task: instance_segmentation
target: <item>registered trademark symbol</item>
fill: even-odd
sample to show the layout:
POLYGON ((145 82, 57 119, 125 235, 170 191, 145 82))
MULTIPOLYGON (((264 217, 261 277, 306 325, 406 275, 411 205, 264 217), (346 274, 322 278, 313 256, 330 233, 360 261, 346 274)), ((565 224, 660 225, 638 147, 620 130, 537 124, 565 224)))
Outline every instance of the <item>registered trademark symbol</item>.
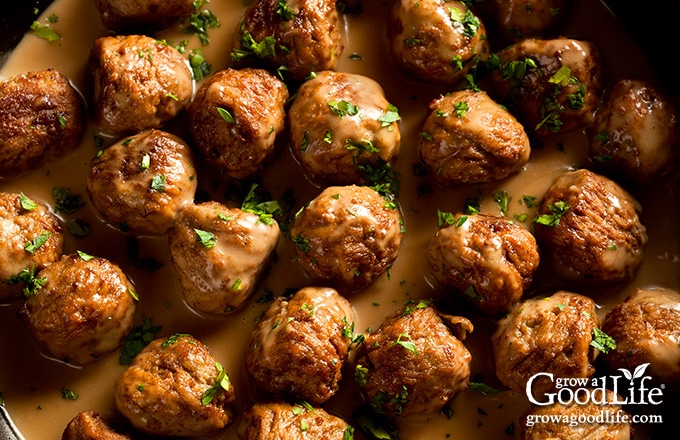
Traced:
POLYGON ((665 384, 661 384, 660 387, 661 389, 665 389, 665 384))

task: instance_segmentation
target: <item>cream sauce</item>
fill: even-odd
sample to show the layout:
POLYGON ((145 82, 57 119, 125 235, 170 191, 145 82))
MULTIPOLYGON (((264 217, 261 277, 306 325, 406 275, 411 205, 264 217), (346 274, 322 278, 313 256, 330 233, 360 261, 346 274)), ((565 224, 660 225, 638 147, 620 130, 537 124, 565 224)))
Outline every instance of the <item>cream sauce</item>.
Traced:
MULTIPOLYGON (((412 164, 417 163, 418 134, 430 100, 449 90, 407 79, 392 65, 384 36, 384 25, 391 3, 366 0, 361 16, 343 16, 345 47, 336 70, 368 75, 382 85, 388 100, 398 107, 401 115, 402 149, 396 168, 401 174, 401 202, 406 228, 400 253, 388 276, 381 276, 372 286, 350 298, 356 313, 356 330, 375 329, 410 298, 442 298, 446 296, 429 273, 424 256, 430 238, 437 228, 437 210, 460 211, 465 198, 483 194, 482 212, 499 213, 491 194, 502 189, 512 196, 508 216, 526 211, 532 219, 533 212, 517 202, 525 193, 540 198, 554 178, 575 164, 585 164, 584 133, 571 133, 532 151, 531 160, 519 175, 497 183, 476 187, 449 189, 433 188, 433 194, 418 196, 417 185, 425 181, 413 176, 412 164)), ((138 317, 150 316, 154 324, 163 326, 159 338, 178 332, 190 333, 207 345, 230 376, 236 391, 238 412, 256 398, 243 367, 249 335, 267 305, 256 302, 266 288, 280 295, 287 287, 302 287, 310 283, 294 260, 293 243, 280 239, 277 263, 241 311, 225 317, 204 317, 189 310, 181 300, 169 259, 166 237, 139 237, 141 256, 150 256, 165 264, 160 271, 150 274, 129 264, 125 236, 102 222, 89 205, 68 218, 83 218, 92 225, 92 234, 86 239, 67 238, 66 252, 79 250, 108 258, 121 265, 135 283, 140 299, 138 317)), ((125 367, 118 365, 118 352, 82 368, 65 365, 43 354, 15 316, 21 302, 0 306, 0 390, 11 417, 27 439, 59 438, 68 421, 83 409, 95 409, 106 416, 114 415, 113 382, 125 367), (61 398, 61 387, 75 391, 80 396, 75 402, 61 398)), ((63 38, 54 44, 27 34, 0 72, 1 79, 31 70, 55 68, 67 76, 86 95, 85 64, 94 39, 106 34, 92 0, 57 0, 40 19, 56 14, 60 21, 51 25, 63 38)), ((602 313, 640 286, 657 285, 680 290, 680 234, 676 234, 680 210, 677 188, 664 187, 634 193, 646 210, 643 219, 651 237, 644 262, 635 279, 629 285, 598 288, 597 293, 581 286, 569 286, 572 290, 593 295, 602 313)), ((528 407, 526 397, 507 391, 487 396, 473 390, 454 398, 452 419, 442 416, 400 421, 401 439, 488 438, 507 438, 503 432, 511 422, 519 433, 518 417, 528 407)), ((621 77, 652 79, 644 57, 611 14, 599 1, 577 0, 573 18, 566 23, 562 34, 596 42, 602 53, 608 86, 621 77)), ((66 187, 86 198, 85 181, 90 159, 96 154, 91 127, 78 150, 61 159, 13 180, 0 181, 0 191, 22 191, 30 197, 53 206, 52 187, 66 187)), ((221 18, 221 28, 209 30, 211 45, 201 47, 214 71, 227 67, 237 23, 246 6, 239 0, 214 0, 207 6, 221 18)), ((274 166, 265 172, 263 184, 278 199, 293 185, 297 202, 293 212, 320 192, 308 183, 288 151, 281 151, 274 166)), ((465 342, 472 352, 472 379, 496 385, 489 339, 494 323, 474 318, 475 330, 465 342)), ((325 407, 349 421, 358 394, 348 370, 339 393, 325 407)), ((219 200, 227 190, 216 175, 199 172, 199 186, 219 200)), ((561 286, 554 282, 548 271, 538 275, 530 293, 550 293, 561 286)), ((177 42, 190 37, 176 29, 156 36, 177 42)), ((235 440, 237 420, 217 438, 235 440)), ((189 48, 201 46, 193 36, 189 48)))

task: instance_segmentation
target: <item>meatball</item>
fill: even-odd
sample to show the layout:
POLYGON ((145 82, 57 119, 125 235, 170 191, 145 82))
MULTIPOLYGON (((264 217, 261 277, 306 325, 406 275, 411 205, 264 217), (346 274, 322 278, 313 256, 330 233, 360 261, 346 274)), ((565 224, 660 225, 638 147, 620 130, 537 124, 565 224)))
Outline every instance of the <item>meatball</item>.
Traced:
POLYGON ((601 357, 606 365, 613 371, 623 368, 633 371, 642 364, 650 363, 646 373, 662 383, 676 383, 680 381, 680 324, 680 293, 666 288, 638 288, 632 295, 609 311, 605 317, 602 330, 616 342, 616 348, 601 357))
POLYGON ((188 334, 176 334, 166 339, 157 339, 148 344, 133 360, 132 364, 115 380, 114 391, 115 402, 117 410, 130 421, 134 428, 145 433, 160 436, 199 436, 216 434, 233 420, 234 388, 222 366, 217 361, 207 346, 188 334))
POLYGON ((181 54, 173 47, 149 37, 141 35, 119 36, 103 36, 96 40, 90 53, 88 67, 92 85, 92 101, 93 123, 103 134, 114 135, 133 134, 151 128, 159 128, 175 116, 189 104, 193 91, 193 78, 190 70, 181 54))
POLYGON ((369 187, 352 185, 341 187, 329 187, 325 189, 296 215, 290 230, 299 262, 315 281, 329 285, 337 289, 343 294, 355 293, 371 283, 388 269, 397 257, 402 237, 403 223, 401 213, 394 204, 369 187))
POLYGON ((63 230, 56 216, 52 214, 45 205, 34 201, 23 194, 0 192, 0 301, 21 298, 22 290, 27 297, 39 286, 34 278, 34 274, 49 264, 57 260, 62 256, 64 244, 63 230))
POLYGON ((261 170, 274 153, 276 136, 285 128, 285 103, 288 98, 288 91, 284 83, 263 69, 246 68, 241 70, 228 69, 217 72, 200 87, 193 102, 188 109, 191 133, 196 147, 203 155, 211 166, 218 169, 224 176, 243 180, 261 170))
POLYGON ((278 402, 270 403, 257 403, 244 411, 239 428, 239 439, 248 440, 274 439, 281 440, 296 440, 302 437, 309 440, 344 440, 353 438, 354 429, 343 420, 328 413, 323 408, 315 408, 308 405, 296 405, 278 402))
POLYGON ((526 38, 533 38, 540 37, 556 27, 564 18, 572 6, 573 0, 492 0, 491 4, 494 20, 497 24, 497 30, 502 38, 508 41, 515 41, 526 38))
POLYGON ((79 413, 69 422, 64 431, 62 436, 62 440, 129 440, 133 437, 124 430, 110 424, 102 418, 100 414, 92 410, 87 410, 79 413))
POLYGON ((349 302, 334 289, 322 287, 306 287, 297 291, 290 299, 279 297, 267 310, 253 331, 246 360, 246 366, 258 389, 271 394, 303 400, 315 405, 321 405, 337 392, 342 375, 342 369, 347 359, 353 336, 354 313, 349 302))
POLYGON ((167 27, 184 17, 188 16, 195 11, 195 0, 146 0, 131 2, 124 0, 95 0, 95 5, 100 14, 102 22, 106 28, 117 33, 123 33, 167 27))
POLYGON ((433 81, 445 84, 454 84, 462 80, 471 69, 489 56, 489 46, 484 25, 474 13, 461 1, 433 0, 400 0, 394 3, 389 16, 387 30, 391 53, 395 64, 406 73, 416 78, 429 82, 433 81))
POLYGON ((378 330, 368 335, 357 351, 354 378, 367 398, 379 413, 389 416, 435 415, 457 394, 467 389, 469 383, 471 355, 462 342, 467 332, 472 331, 472 324, 465 318, 442 315, 432 306, 422 301, 408 304, 404 309, 383 323, 378 330))
POLYGON ((301 165, 308 179, 319 185, 331 185, 368 184, 371 170, 382 168, 394 161, 398 155, 400 148, 399 114, 397 108, 388 102, 380 85, 370 78, 356 74, 325 71, 301 85, 289 110, 290 132, 290 148, 295 158, 301 165))
POLYGON ((85 123, 85 114, 84 101, 65 76, 55 70, 49 69, 41 71, 32 71, 0 82, 0 179, 16 176, 62 156, 79 145, 84 131, 85 123))
POLYGON ((336 6, 336 2, 331 0, 301 0, 289 3, 279 0, 256 0, 246 10, 240 22, 231 54, 232 61, 239 65, 248 64, 260 66, 272 71, 276 70, 281 75, 292 81, 301 81, 315 72, 334 69, 337 61, 344 49, 341 30, 342 26, 336 6))
POLYGON ((522 125, 506 110, 494 101, 483 91, 462 90, 441 96, 430 103, 429 111, 423 126, 419 143, 419 151, 421 159, 436 182, 442 185, 452 186, 485 183, 501 180, 519 172, 528 161, 531 152, 529 139, 522 125))
POLYGON ((252 293, 278 243, 280 230, 275 220, 265 222, 256 214, 237 209, 230 209, 217 202, 206 202, 198 205, 191 204, 186 206, 179 212, 173 228, 169 235, 169 243, 171 260, 181 287, 181 293, 187 305, 196 311, 213 314, 223 314, 232 312, 242 306, 252 293))
POLYGON ((196 172, 191 149, 182 139, 165 132, 152 129, 124 139, 102 151, 100 155, 92 160, 87 182, 87 191, 92 203, 106 222, 124 231, 136 234, 163 234, 171 228, 177 212, 185 205, 192 202, 197 188, 196 172))
POLYGON ((598 48, 589 42, 563 38, 550 40, 526 39, 498 52, 500 67, 492 72, 492 81, 498 101, 506 105, 524 126, 531 136, 544 137, 557 133, 562 133, 590 125, 600 101, 602 88, 602 70, 598 48))
POLYGON ((56 358, 78 365, 88 364, 112 352, 121 346, 132 329, 137 302, 137 296, 133 284, 118 265, 104 258, 92 256, 80 252, 67 255, 38 272, 36 276, 43 286, 29 297, 18 312, 27 329, 41 346, 56 358))
POLYGON ((429 243, 427 257, 431 272, 437 281, 448 287, 456 289, 461 297, 475 309, 491 316, 507 311, 511 305, 520 300, 525 290, 529 287, 540 260, 537 243, 533 235, 527 229, 504 217, 481 214, 467 216, 458 213, 451 219, 451 223, 444 223, 429 243))
MULTIPOLYGON (((564 291, 559 291, 548 297, 534 298, 528 299, 514 305, 506 316, 498 321, 497 329, 491 338, 495 360, 496 375, 502 383, 518 393, 524 393, 528 382, 536 373, 551 373, 558 378, 591 377, 595 371, 593 363, 595 352, 591 344, 595 330, 599 325, 595 302, 590 298, 577 294, 564 291)), ((532 382, 532 392, 535 397, 550 390, 552 384, 542 376, 532 382)))
POLYGON ((680 151, 680 114, 673 104, 656 88, 647 82, 624 79, 615 84, 609 93, 606 100, 597 111, 594 122, 589 131, 589 158, 597 171, 640 185, 648 185, 658 182, 676 167, 680 151))
POLYGON ((647 241, 646 229, 640 222, 638 214, 641 208, 637 201, 616 183, 587 169, 565 172, 555 180, 546 193, 538 209, 535 225, 536 237, 541 250, 563 278, 573 280, 585 280, 610 282, 630 280, 642 262, 647 241))

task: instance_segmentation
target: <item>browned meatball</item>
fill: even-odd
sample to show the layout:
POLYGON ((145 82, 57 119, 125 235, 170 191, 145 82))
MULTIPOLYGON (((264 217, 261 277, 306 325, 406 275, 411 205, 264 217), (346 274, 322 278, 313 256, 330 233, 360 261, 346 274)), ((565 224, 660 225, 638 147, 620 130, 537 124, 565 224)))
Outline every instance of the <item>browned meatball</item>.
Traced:
POLYGON ((367 335, 357 352, 354 377, 371 404, 380 413, 389 416, 435 415, 457 394, 466 390, 469 383, 471 355, 461 341, 474 328, 466 318, 443 315, 425 302, 407 304, 404 310, 385 321, 378 330, 367 335))
POLYGON ((529 287, 540 260, 536 240, 528 230, 507 218, 482 214, 467 216, 458 213, 452 218, 451 223, 444 223, 431 240, 428 249, 427 257, 431 272, 439 282, 457 290, 459 295, 476 309, 487 315, 494 315, 508 310, 510 306, 520 300, 525 290, 529 287))
POLYGON ((186 303, 195 310, 203 313, 220 314, 230 313, 242 306, 252 293, 265 269, 278 243, 280 230, 275 220, 263 221, 258 215, 235 208, 231 209, 217 202, 208 202, 197 205, 188 204, 179 212, 173 228, 169 234, 170 256, 181 287, 181 293, 186 303))
POLYGON ((207 346, 188 334, 176 334, 166 339, 157 339, 148 344, 134 359, 131 365, 117 378, 114 388, 115 403, 118 411, 130 421, 134 428, 145 433, 162 436, 202 436, 215 434, 233 420, 234 388, 222 366, 217 361, 207 346))
POLYGON ((640 222, 639 216, 640 206, 629 194, 613 181, 584 169, 567 172, 555 179, 541 202, 535 224, 536 236, 540 248, 564 278, 575 280, 612 281, 623 281, 631 279, 642 262, 647 241, 646 229, 640 222))
POLYGON ((631 296, 608 312, 601 329, 616 342, 616 348, 601 357, 606 365, 613 371, 623 368, 633 371, 642 364, 649 363, 646 373, 661 383, 675 383, 680 382, 680 324, 680 293, 666 288, 638 288, 631 296))
POLYGON ((354 429, 343 420, 326 412, 323 408, 315 408, 308 405, 296 405, 280 402, 256 403, 244 411, 238 431, 239 439, 244 440, 263 440, 267 439, 286 440, 296 440, 303 438, 310 440, 347 440, 353 438, 354 429))
POLYGON ((516 41, 526 38, 535 38, 544 35, 562 21, 572 6, 573 0, 492 0, 490 8, 493 12, 493 18, 497 25, 496 29, 502 38, 508 41, 516 41))
POLYGON ((288 98, 288 91, 284 83, 265 70, 247 68, 240 70, 228 69, 217 72, 201 86, 188 110, 191 132, 197 148, 203 155, 211 166, 220 170, 225 176, 242 180, 261 170, 274 153, 276 136, 285 128, 285 103, 288 98))
POLYGON ((304 83, 298 91, 289 112, 290 128, 290 147, 296 160, 300 163, 307 177, 313 182, 320 185, 369 184, 369 171, 392 163, 398 155, 400 148, 399 114, 397 109, 387 101, 382 88, 377 82, 363 75, 325 71, 304 83))
POLYGON ((306 287, 299 290, 289 299, 280 296, 268 309, 253 331, 246 360, 246 366, 258 389, 271 394, 303 400, 315 405, 321 405, 337 392, 342 375, 342 369, 347 359, 353 336, 354 313, 349 302, 334 289, 322 287, 306 287))
POLYGON ((63 253, 64 241, 63 230, 56 216, 52 214, 46 206, 31 199, 23 194, 0 192, 0 301, 20 298, 23 290, 27 297, 40 285, 35 282, 33 275, 50 263, 59 259, 63 253))
POLYGON ((195 0, 139 0, 132 2, 125 0, 95 0, 95 5, 99 12, 103 23, 105 27, 118 33, 135 32, 133 31, 168 27, 181 18, 188 16, 195 11, 195 0))
POLYGON ((98 412, 91 410, 87 410, 79 413, 69 422, 64 431, 62 436, 62 440, 129 440, 133 437, 123 430, 116 427, 104 420, 98 412))
POLYGON ((388 35, 393 60, 398 67, 418 79, 449 84, 453 84, 463 79, 470 69, 489 56, 489 46, 484 25, 474 13, 461 1, 435 0, 400 0, 395 2, 390 13, 388 24, 388 35))
POLYGON ((193 90, 193 81, 192 74, 183 57, 175 48, 144 35, 130 35, 128 36, 105 36, 97 39, 90 53, 88 67, 92 84, 92 109, 94 125, 104 134, 115 135, 133 134, 151 128, 159 128, 176 115, 189 104, 193 90))
POLYGON ((598 49, 591 42, 562 38, 550 40, 526 39, 498 52, 500 67, 492 73, 493 84, 499 96, 497 100, 507 106, 524 126, 529 134, 541 137, 585 127, 592 123, 595 111, 600 102, 602 69, 598 49))
POLYGON ((329 0, 301 0, 293 2, 278 0, 256 0, 249 6, 240 22, 231 54, 231 58, 237 65, 248 64, 261 66, 272 71, 276 70, 290 80, 300 81, 308 77, 311 73, 335 68, 338 57, 342 54, 344 46, 342 41, 341 24, 335 1, 329 0))
MULTIPOLYGON (((499 320, 497 330, 492 336, 492 340, 497 377, 502 383, 518 393, 524 393, 528 382, 536 373, 550 373, 559 378, 590 377, 596 371, 592 363, 594 356, 594 348, 590 346, 595 329, 599 326, 595 302, 590 298, 574 293, 559 291, 548 297, 528 299, 514 305, 506 316, 499 320)), ((532 382, 532 392, 535 397, 551 389, 552 383, 542 376, 532 382)))
POLYGON ((299 262, 315 281, 327 284, 337 289, 343 294, 354 293, 371 283, 388 269, 391 264, 396 260, 401 242, 403 226, 401 213, 394 204, 369 187, 352 185, 341 187, 327 187, 295 216, 291 229, 291 236, 295 245, 295 251, 299 262))
POLYGON ((58 359, 81 365, 92 362, 110 353, 120 347, 132 329, 136 307, 137 297, 133 284, 118 265, 104 258, 91 256, 80 252, 76 254, 67 255, 38 272, 36 276, 44 285, 26 300, 19 313, 27 329, 42 347, 58 359))
POLYGON ((106 222, 122 230, 137 234, 163 234, 171 228, 177 212, 185 205, 193 202, 197 185, 196 172, 190 147, 180 138, 160 130, 149 130, 124 139, 102 151, 101 155, 93 159, 87 181, 87 191, 92 203, 106 222))
POLYGON ((506 110, 494 101, 483 91, 462 90, 441 96, 430 103, 429 111, 423 126, 419 143, 420 156, 436 183, 449 186, 483 183, 501 180, 520 171, 529 160, 531 150, 529 139, 522 125, 506 110))
POLYGON ((610 91, 604 104, 598 109, 592 126, 589 131, 589 158, 597 171, 619 178, 621 177, 639 185, 647 185, 658 182, 677 166, 677 161, 680 154, 680 114, 673 103, 659 90, 652 85, 644 81, 624 79, 615 84, 610 91))
POLYGON ((79 145, 85 127, 85 112, 83 99, 72 86, 67 78, 57 71, 49 69, 42 71, 33 71, 0 82, 0 178, 13 177, 63 155, 79 145))

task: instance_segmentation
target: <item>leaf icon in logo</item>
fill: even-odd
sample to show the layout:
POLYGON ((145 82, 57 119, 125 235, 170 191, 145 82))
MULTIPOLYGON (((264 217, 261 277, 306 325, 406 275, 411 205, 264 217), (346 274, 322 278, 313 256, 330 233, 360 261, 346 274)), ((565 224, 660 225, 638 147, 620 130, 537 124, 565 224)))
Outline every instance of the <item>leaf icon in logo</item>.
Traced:
POLYGON ((624 368, 619 368, 618 370, 622 372, 625 377, 632 382, 633 378, 633 376, 631 372, 624 368))
POLYGON ((650 363, 645 363, 636 367, 633 373, 628 370, 624 368, 617 369, 622 372, 625 377, 629 380, 632 386, 634 380, 643 376, 646 370, 650 363))

